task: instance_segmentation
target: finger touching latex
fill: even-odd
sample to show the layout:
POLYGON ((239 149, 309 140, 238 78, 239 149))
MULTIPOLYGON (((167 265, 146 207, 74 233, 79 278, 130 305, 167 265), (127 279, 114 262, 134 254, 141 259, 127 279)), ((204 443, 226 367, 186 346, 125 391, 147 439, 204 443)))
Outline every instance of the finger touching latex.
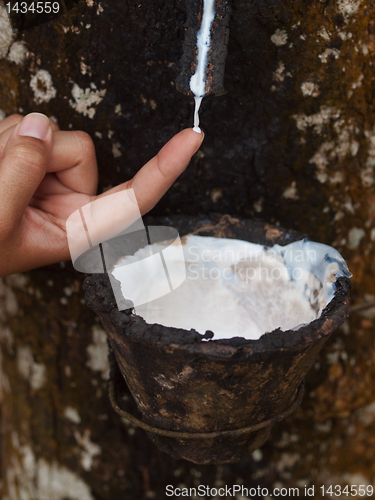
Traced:
POLYGON ((191 129, 185 129, 176 135, 161 149, 157 155, 144 165, 138 173, 129 181, 103 193, 100 197, 106 196, 122 190, 132 188, 134 192, 142 215, 146 213, 153 208, 175 181, 186 169, 192 157, 202 144, 204 137, 204 133, 198 134, 191 129))

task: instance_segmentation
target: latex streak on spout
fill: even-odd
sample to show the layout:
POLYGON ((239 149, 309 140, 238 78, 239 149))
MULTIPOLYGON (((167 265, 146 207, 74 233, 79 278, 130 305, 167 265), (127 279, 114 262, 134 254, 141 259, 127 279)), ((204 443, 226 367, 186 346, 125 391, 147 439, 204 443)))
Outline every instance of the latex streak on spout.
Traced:
POLYGON ((229 0, 186 0, 185 5, 187 16, 183 53, 180 63, 180 73, 176 81, 176 89, 187 95, 194 96, 196 100, 195 126, 198 126, 198 110, 203 97, 209 95, 221 95, 225 93, 223 82, 229 34, 229 23, 231 11, 231 5, 229 0), (204 7, 208 14, 205 18, 204 7), (199 41, 199 34, 203 35, 199 41))

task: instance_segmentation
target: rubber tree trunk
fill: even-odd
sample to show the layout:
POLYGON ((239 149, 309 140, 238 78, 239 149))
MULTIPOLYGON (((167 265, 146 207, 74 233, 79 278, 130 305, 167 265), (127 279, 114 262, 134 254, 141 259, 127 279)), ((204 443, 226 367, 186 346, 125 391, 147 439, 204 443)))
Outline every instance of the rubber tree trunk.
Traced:
MULTIPOLYGON (((186 172, 153 211, 154 215, 225 213, 263 219, 308 234, 312 239, 333 245, 344 255, 354 276, 352 318, 333 337, 307 378, 307 391, 301 408, 291 418, 274 428, 269 442, 243 463, 225 466, 198 466, 171 458, 156 449, 144 432, 125 425, 109 406, 106 387, 108 372, 106 336, 97 318, 84 304, 82 288, 83 277, 67 263, 0 280, 1 359, 1 497, 5 500, 69 500, 164 499, 166 485, 229 485, 242 483, 247 487, 294 487, 315 486, 315 499, 323 498, 319 487, 324 484, 370 484, 375 476, 374 328, 375 308, 375 236, 374 219, 375 111, 374 106, 375 10, 372 3, 359 0, 233 0, 225 80, 226 96, 204 98, 200 120, 207 138, 186 172)), ((13 35, 3 5, 0 9, 0 116, 36 110, 54 116, 62 129, 83 129, 90 133, 96 144, 103 190, 129 178, 178 130, 192 125, 193 100, 175 91, 184 35, 185 5, 171 0, 136 1, 80 1, 75 8, 57 20, 13 35)))

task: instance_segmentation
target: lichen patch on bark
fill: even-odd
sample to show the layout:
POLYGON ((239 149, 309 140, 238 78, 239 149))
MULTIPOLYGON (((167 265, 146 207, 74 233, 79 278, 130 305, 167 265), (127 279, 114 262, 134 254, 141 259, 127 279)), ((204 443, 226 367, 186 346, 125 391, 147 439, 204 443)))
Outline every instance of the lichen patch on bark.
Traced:
POLYGON ((23 64, 26 60, 28 55, 28 51, 24 42, 20 41, 15 41, 11 46, 8 55, 8 60, 18 65, 19 65, 23 64))
POLYGON ((6 57, 8 54, 8 52, 14 38, 14 36, 9 20, 6 8, 3 4, 0 4, 0 59, 6 57))
POLYGON ((45 365, 35 362, 33 356, 32 352, 29 346, 20 346, 17 350, 17 367, 20 374, 22 375, 24 379, 28 381, 31 387, 34 391, 41 389, 44 385, 46 381, 46 369, 45 365))
POLYGON ((49 72, 45 69, 41 69, 30 79, 30 86, 34 93, 34 99, 37 104, 41 104, 43 102, 48 102, 52 99, 56 97, 56 89, 53 84, 52 78, 49 72))
POLYGON ((74 435, 78 444, 81 448, 80 453, 80 462, 84 470, 89 471, 91 470, 93 465, 94 457, 101 453, 101 447, 91 441, 91 433, 89 429, 86 429, 82 435, 77 431, 75 431, 74 435))
POLYGON ((285 30, 281 29, 277 29, 273 35, 271 36, 271 40, 275 45, 280 46, 287 44, 288 36, 285 30))
POLYGON ((19 439, 16 433, 12 433, 13 452, 9 459, 6 475, 8 484, 8 496, 9 500, 50 500, 65 500, 68 498, 71 500, 94 500, 89 487, 76 473, 61 465, 56 461, 49 463, 43 458, 37 458, 29 445, 20 443, 19 439))
POLYGON ((75 83, 72 89, 72 95, 75 101, 69 100, 70 106, 78 112, 92 119, 95 117, 96 110, 94 106, 99 104, 103 99, 107 91, 106 89, 98 90, 95 84, 93 83, 90 84, 90 88, 82 89, 75 83))
POLYGON ((94 326, 92 330, 92 335, 93 343, 87 346, 87 353, 88 357, 87 366, 94 371, 100 372, 103 379, 106 380, 109 378, 109 372, 108 349, 107 336, 104 330, 98 326, 94 326))
POLYGON ((18 313, 19 309, 18 303, 16 295, 11 286, 8 286, 6 281, 4 278, 0 278, 0 318, 6 313, 10 315, 15 315, 18 313))

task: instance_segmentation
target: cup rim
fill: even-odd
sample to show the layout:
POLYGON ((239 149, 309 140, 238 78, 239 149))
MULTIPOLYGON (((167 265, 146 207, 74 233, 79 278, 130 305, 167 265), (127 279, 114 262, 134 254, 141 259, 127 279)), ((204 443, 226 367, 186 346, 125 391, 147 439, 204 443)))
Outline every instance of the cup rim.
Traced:
MULTIPOLYGON (((296 350, 301 349, 328 336, 346 320, 349 314, 349 298, 351 286, 349 278, 339 277, 336 282, 337 289, 333 298, 322 312, 320 317, 307 324, 293 330, 282 331, 278 329, 266 333, 256 340, 234 337, 230 339, 210 339, 208 334, 202 335, 193 329, 189 330, 164 326, 156 324, 149 324, 140 316, 133 314, 131 310, 122 311, 118 310, 108 276, 103 275, 88 275, 85 281, 86 297, 89 306, 97 312, 99 316, 108 317, 89 292, 90 287, 105 286, 111 295, 109 313, 112 327, 123 332, 135 342, 146 342, 156 347, 168 346, 191 351, 191 353, 224 358, 240 357, 241 359, 288 349, 296 350)), ((198 226, 193 234, 239 239, 269 246, 276 244, 285 245, 305 238, 306 236, 293 230, 289 230, 274 226, 258 219, 243 219, 235 218, 226 215, 212 220, 206 217, 196 218, 182 216, 163 218, 150 218, 147 222, 151 225, 163 224, 177 227, 181 235, 186 234, 185 229, 181 232, 181 228, 187 221, 188 230, 198 226)))

